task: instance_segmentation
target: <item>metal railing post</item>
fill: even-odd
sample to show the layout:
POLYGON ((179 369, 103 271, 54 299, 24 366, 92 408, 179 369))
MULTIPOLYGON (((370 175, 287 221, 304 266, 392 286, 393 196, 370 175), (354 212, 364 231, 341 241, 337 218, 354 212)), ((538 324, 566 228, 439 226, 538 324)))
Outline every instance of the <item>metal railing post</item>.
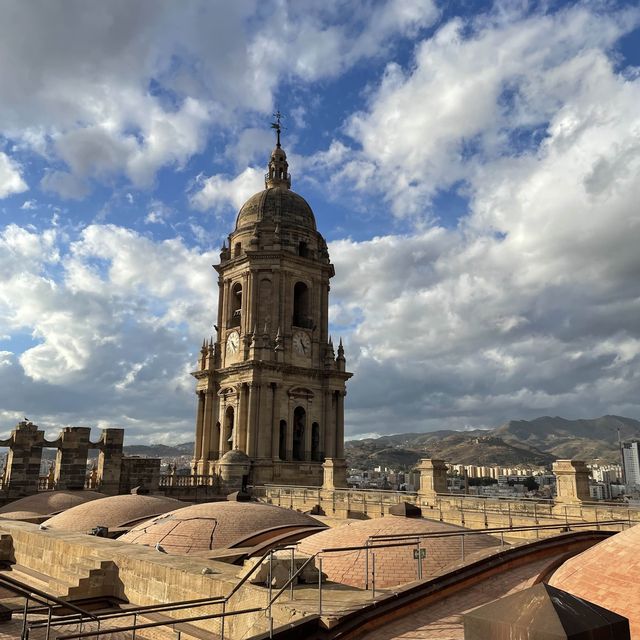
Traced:
POLYGON ((226 600, 223 600, 222 605, 222 613, 220 631, 220 640, 224 640, 225 623, 226 615, 226 600))
POLYGON ((321 617, 322 613, 322 556, 319 556, 318 561, 319 562, 318 567, 318 612, 321 617))
POLYGON ((269 603, 271 602, 272 594, 272 584, 273 576, 272 578, 273 558, 273 550, 271 550, 269 554, 269 559, 268 582, 268 593, 269 603))
POLYGON ((502 531, 500 532, 501 538, 501 547, 504 547, 504 532, 502 531))
POLYGON ((365 590, 368 590, 369 586, 369 547, 369 542, 368 538, 365 544, 365 590))
POLYGON ((293 601, 294 597, 293 580, 293 576, 295 572, 295 557, 294 555, 295 551, 293 547, 291 547, 291 555, 290 574, 289 578, 290 582, 290 600, 293 601))
POLYGON ((46 633, 45 640, 49 640, 50 636, 51 621, 52 615, 52 609, 51 605, 49 605, 48 610, 46 633))
POLYGON ((25 598, 25 602, 23 612, 23 623, 22 627, 21 636, 22 640, 25 640, 27 636, 26 633, 27 624, 28 608, 29 598, 27 595, 25 598))
POLYGON ((376 585, 375 579, 376 577, 375 554, 375 552, 372 552, 372 598, 375 599, 376 585))
POLYGON ((133 625, 134 627, 132 633, 132 640, 135 640, 136 636, 136 628, 135 628, 137 624, 137 613, 134 613, 133 620, 133 625))

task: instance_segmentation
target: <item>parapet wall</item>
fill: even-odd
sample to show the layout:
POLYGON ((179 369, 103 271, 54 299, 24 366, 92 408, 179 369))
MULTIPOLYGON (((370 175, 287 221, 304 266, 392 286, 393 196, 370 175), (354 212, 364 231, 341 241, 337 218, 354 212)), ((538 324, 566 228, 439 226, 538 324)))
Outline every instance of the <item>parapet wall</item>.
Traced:
MULTIPOLYGON (((631 524, 640 523, 640 510, 629 508, 623 505, 588 503, 575 504, 553 503, 555 501, 509 500, 450 495, 437 495, 427 498, 415 493, 344 489, 327 490, 308 487, 297 487, 268 485, 264 487, 255 487, 252 493, 262 501, 279 506, 305 511, 319 508, 325 515, 340 518, 375 518, 387 515, 391 507, 402 502, 408 502, 419 507, 424 517, 474 529, 510 527, 532 527, 538 525, 561 525, 569 523, 591 522, 595 523, 613 520, 623 520, 631 524)), ((544 536, 544 532, 532 531, 513 532, 513 537, 534 538, 544 536)), ((557 529, 548 531, 547 535, 557 534, 557 529)))

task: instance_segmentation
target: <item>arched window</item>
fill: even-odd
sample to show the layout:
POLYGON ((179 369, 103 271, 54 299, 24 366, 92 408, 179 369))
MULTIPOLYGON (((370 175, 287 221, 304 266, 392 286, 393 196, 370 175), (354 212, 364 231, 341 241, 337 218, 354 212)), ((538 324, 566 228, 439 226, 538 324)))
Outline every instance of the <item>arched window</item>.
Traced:
POLYGON ((286 460, 286 450, 287 428, 287 424, 285 420, 281 420, 279 428, 279 448, 278 457, 282 460, 286 460))
POLYGON ((311 457, 313 461, 320 461, 320 425, 315 421, 312 425, 311 444, 311 457))
POLYGON ((299 241, 298 251, 298 255, 302 257, 308 257, 309 252, 307 242, 303 241, 299 241))
POLYGON ((239 327, 240 325, 242 308, 242 284, 238 282, 233 285, 231 289, 231 296, 229 308, 230 309, 229 326, 232 327, 239 327))
POLYGON ((294 298, 293 321, 293 325, 296 326, 306 328, 313 328, 309 312, 310 310, 310 294, 309 289, 304 282, 297 282, 294 287, 294 298))
POLYGON ((241 255, 242 245, 241 241, 234 244, 234 257, 237 257, 241 255))
POLYGON ((230 450, 233 448, 234 426, 234 406, 229 405, 225 412, 225 421, 224 440, 224 444, 225 452, 230 450))
POLYGON ((293 440, 293 449, 292 454, 293 460, 301 461, 304 460, 304 444, 306 420, 306 410, 302 407, 298 406, 294 411, 293 440))

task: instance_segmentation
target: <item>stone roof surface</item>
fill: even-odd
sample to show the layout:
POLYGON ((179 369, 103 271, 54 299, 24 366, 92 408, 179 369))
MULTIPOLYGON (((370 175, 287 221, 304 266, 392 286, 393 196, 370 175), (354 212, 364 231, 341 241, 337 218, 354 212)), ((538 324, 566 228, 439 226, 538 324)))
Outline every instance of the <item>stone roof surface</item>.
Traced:
MULTIPOLYGON (((468 531, 461 527, 422 518, 409 518, 393 516, 356 521, 322 531, 300 541, 299 548, 303 553, 314 554, 322 549, 365 545, 370 536, 376 535, 459 532, 468 531)), ((417 561, 414 557, 416 546, 394 547, 375 550, 376 574, 376 586, 384 588, 408 583, 417 580, 417 561)), ((362 550, 323 554, 323 571, 331 581, 360 588, 365 586, 366 551, 362 550)), ((462 557, 461 536, 441 538, 427 538, 420 540, 421 547, 426 550, 426 556, 422 561, 422 577, 427 578, 438 574, 448 565, 459 562, 462 557)), ((464 545, 465 555, 499 545, 500 541, 486 534, 476 534, 465 537, 464 545)), ((372 569, 372 552, 369 551, 369 574, 372 569)))
POLYGON ((118 539, 122 541, 150 546, 160 545, 169 554, 191 554, 226 547, 237 540, 259 531, 279 527, 283 525, 322 526, 319 522, 307 515, 291 510, 275 506, 258 503, 221 501, 194 505, 167 513, 140 524, 118 539))
POLYGON ((80 532, 88 532, 95 527, 102 526, 112 529, 138 523, 149 518, 183 506, 186 504, 176 499, 137 494, 133 494, 105 497, 101 499, 78 505, 48 519, 43 524, 53 529, 80 532))
POLYGON ((566 561, 555 571, 550 579, 549 584, 629 618, 632 639, 640 636, 640 550, 640 525, 636 525, 615 535, 566 561))
POLYGON ((253 224, 271 221, 278 224, 282 227, 291 226, 298 226, 316 230, 316 221, 311 207, 301 195, 281 186, 266 189, 251 196, 240 209, 236 222, 236 229, 253 224))
POLYGON ((54 514, 70 508, 87 502, 106 497, 105 494, 89 490, 73 491, 61 490, 59 491, 48 491, 21 498, 5 505, 0 508, 0 517, 19 520, 24 518, 54 514))

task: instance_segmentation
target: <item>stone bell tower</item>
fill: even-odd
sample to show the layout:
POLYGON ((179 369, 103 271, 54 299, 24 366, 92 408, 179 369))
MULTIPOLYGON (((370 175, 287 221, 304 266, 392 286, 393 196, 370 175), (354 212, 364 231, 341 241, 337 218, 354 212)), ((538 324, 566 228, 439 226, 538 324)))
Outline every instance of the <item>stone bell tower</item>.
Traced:
POLYGON ((193 471, 205 474, 216 472, 231 456, 243 451, 251 461, 251 481, 256 484, 267 482, 312 485, 322 485, 322 464, 327 458, 340 461, 344 458, 344 410, 345 384, 352 374, 348 372, 341 340, 336 353, 328 332, 329 282, 334 273, 324 238, 317 230, 314 214, 306 201, 292 190, 286 154, 280 143, 280 117, 272 127, 277 130, 277 143, 269 161, 264 190, 252 196, 240 209, 234 230, 220 252, 220 264, 214 267, 218 273, 218 311, 216 339, 203 343, 197 369, 191 374, 196 378, 197 410, 193 471))

